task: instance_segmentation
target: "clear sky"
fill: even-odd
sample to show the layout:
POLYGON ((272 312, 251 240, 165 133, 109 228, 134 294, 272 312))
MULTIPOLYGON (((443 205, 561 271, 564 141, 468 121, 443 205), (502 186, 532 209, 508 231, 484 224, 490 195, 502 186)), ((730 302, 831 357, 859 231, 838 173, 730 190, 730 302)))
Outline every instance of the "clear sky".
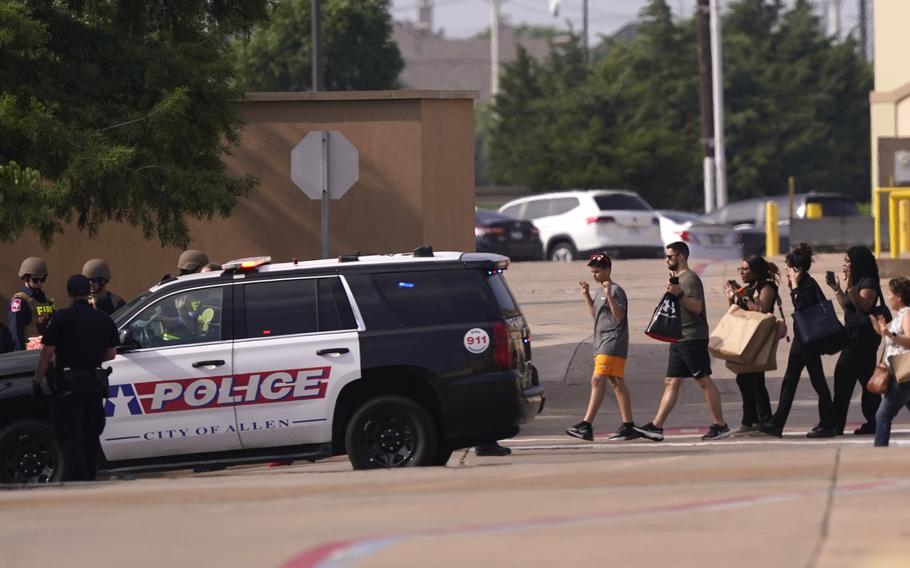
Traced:
MULTIPOLYGON (((491 10, 489 0, 434 0, 434 27, 436 31, 444 29, 446 36, 455 38, 471 36, 489 27, 491 10)), ((514 24, 564 25, 567 20, 577 30, 581 29, 582 0, 562 0, 559 18, 553 18, 548 11, 549 0, 501 0, 501 13, 514 24)), ((639 11, 649 0, 589 0, 589 23, 592 42, 596 43, 597 34, 610 35, 625 24, 635 19, 639 11)), ((393 0, 393 17, 397 20, 416 20, 418 0, 393 0)), ((858 0, 842 0, 843 10, 843 28, 848 30, 856 25, 858 0)), ((696 0, 666 0, 675 13, 690 16, 696 0)), ((823 8, 832 0, 812 0, 815 4, 823 8)), ((722 0, 725 5, 730 0, 722 0)))

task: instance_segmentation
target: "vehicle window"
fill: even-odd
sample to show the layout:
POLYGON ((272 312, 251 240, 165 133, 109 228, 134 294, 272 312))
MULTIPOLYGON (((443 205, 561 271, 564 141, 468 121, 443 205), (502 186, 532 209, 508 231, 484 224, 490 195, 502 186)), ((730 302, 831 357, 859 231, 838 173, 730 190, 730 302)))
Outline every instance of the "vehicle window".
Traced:
POLYGON ((664 217, 676 223, 680 224, 689 222, 694 223, 702 222, 702 218, 699 215, 685 212, 669 211, 661 211, 660 214, 664 217))
POLYGON ((420 325, 440 325, 489 321, 498 317, 478 271, 458 270, 435 270, 432 271, 385 273, 375 275, 374 279, 380 291, 400 323, 407 326, 420 325))
POLYGON ((599 195, 594 197, 596 203, 601 210, 652 210, 651 206, 639 196, 626 194, 610 194, 608 195, 599 195))
POLYGON ((314 332, 318 330, 317 323, 316 278, 251 283, 244 286, 244 297, 245 311, 244 320, 246 337, 267 337, 314 332))
POLYGON ((501 273, 496 272, 488 276, 488 282, 493 292, 498 305, 501 309, 504 316, 509 317, 515 316, 521 314, 507 284, 501 273))
POLYGON ((560 198, 552 200, 550 208, 550 215, 559 215, 570 211, 579 205, 579 200, 576 198, 560 198))
POLYGON ((145 300, 145 299, 153 293, 147 290, 115 311, 111 316, 118 328, 123 321, 126 315, 132 312, 133 308, 145 300))
POLYGON ((173 346, 222 340, 223 287, 214 287, 188 291, 166 297, 146 308, 129 325, 130 336, 143 348, 173 346))
POLYGON ((501 214, 509 216, 518 219, 523 217, 520 217, 522 207, 526 204, 522 203, 514 205, 504 208, 501 212, 501 214))
POLYGON ((317 290, 318 308, 318 331, 327 331, 356 329, 357 325, 346 293, 339 278, 318 278, 317 290))
POLYGON ((823 216, 854 216, 859 214, 856 203, 849 199, 826 197, 806 197, 806 203, 818 203, 822 205, 823 216))
POLYGON ((535 219, 548 216, 553 214, 551 208, 551 202, 554 200, 546 199, 540 199, 538 200, 526 202, 525 217, 529 219, 535 219))

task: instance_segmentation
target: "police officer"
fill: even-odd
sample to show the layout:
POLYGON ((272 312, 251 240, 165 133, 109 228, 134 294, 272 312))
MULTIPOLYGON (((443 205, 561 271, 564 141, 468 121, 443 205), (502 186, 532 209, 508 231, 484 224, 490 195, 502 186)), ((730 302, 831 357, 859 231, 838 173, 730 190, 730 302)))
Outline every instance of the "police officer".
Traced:
POLYGON ((202 251, 189 249, 183 252, 178 259, 178 265, 179 275, 184 275, 198 272, 210 262, 206 253, 202 251))
POLYGON ((64 449, 64 480, 94 480, 100 448, 99 438, 105 426, 104 401, 108 391, 107 371, 100 368, 102 362, 116 357, 117 330, 109 315, 100 310, 93 309, 88 302, 91 284, 85 276, 78 274, 70 277, 67 282, 67 293, 72 302, 71 307, 56 312, 46 326, 43 339, 44 344, 33 379, 36 398, 43 396, 41 381, 47 372, 51 359, 55 357, 56 381, 52 411, 55 429, 64 449))
POLYGON ((47 266, 44 260, 38 257, 29 257, 22 262, 18 274, 23 284, 10 300, 8 311, 8 320, 14 346, 16 350, 24 350, 30 337, 41 335, 50 316, 55 310, 54 300, 47 297, 43 290, 48 274, 47 266))
POLYGON ((82 269, 82 275, 89 279, 91 287, 90 303, 93 303, 94 307, 103 311, 109 315, 121 307, 126 304, 125 300, 117 294, 113 293, 105 288, 111 279, 110 269, 108 264, 105 260, 98 258, 89 260, 85 263, 82 269))

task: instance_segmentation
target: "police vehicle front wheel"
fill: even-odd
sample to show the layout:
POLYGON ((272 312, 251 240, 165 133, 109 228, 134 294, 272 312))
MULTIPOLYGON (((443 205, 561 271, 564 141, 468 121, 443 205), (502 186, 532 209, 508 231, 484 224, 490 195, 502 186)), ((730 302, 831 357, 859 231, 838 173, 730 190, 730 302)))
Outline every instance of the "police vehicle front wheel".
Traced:
POLYGON ((0 432, 0 483, 9 484, 29 484, 55 482, 61 479, 63 471, 63 453, 50 424, 37 420, 22 420, 9 425, 0 432))
POLYGON ((431 418, 421 406, 412 400, 402 396, 386 395, 369 400, 358 408, 347 425, 345 441, 349 459, 355 469, 387 468, 432 465, 437 452, 437 435, 436 428, 431 418))

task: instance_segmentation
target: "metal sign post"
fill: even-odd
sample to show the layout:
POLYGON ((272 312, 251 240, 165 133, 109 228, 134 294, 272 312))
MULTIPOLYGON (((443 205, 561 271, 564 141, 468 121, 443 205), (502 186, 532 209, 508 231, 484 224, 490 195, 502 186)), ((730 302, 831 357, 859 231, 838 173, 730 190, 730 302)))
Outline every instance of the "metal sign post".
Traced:
POLYGON ((321 258, 329 258, 329 200, 339 199, 359 180, 359 152, 339 131, 310 131, 290 152, 291 169, 291 179, 309 198, 321 200, 321 258))

